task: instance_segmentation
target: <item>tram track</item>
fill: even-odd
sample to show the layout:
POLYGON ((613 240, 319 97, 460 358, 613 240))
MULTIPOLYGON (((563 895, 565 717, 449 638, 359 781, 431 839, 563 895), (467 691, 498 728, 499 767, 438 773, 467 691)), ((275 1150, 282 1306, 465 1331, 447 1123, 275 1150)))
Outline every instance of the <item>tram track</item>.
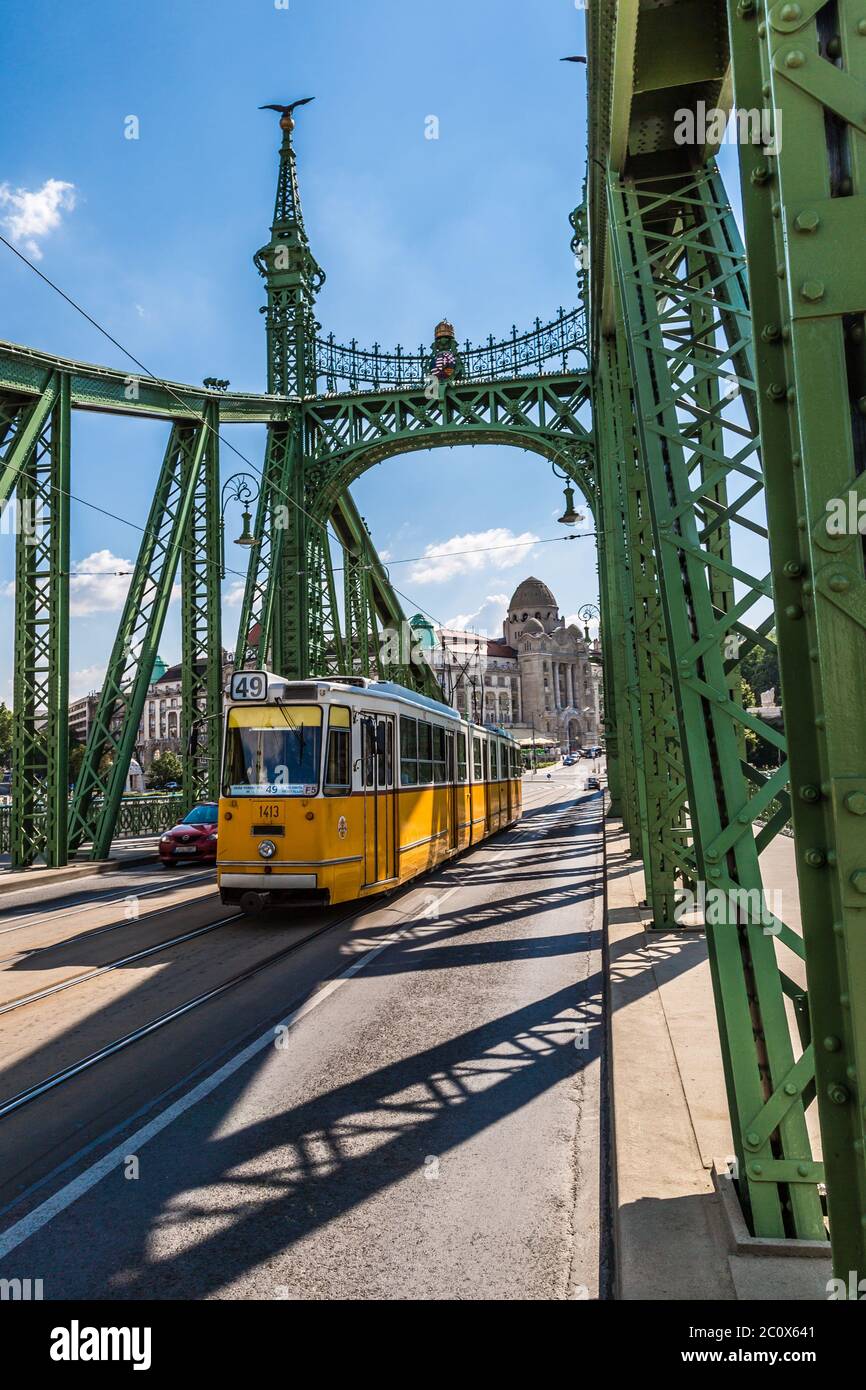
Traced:
MULTIPOLYGON (((375 899, 365 899, 339 917, 305 933, 297 940, 162 1013, 0 1101, 0 1119, 6 1118, 113 1057, 251 980, 298 952, 309 943, 362 914, 375 899)), ((0 1006, 0 1017, 94 980, 171 948, 207 935, 244 918, 246 914, 238 912, 168 940, 164 940, 117 960, 0 1006)), ((538 796, 532 798, 536 806, 544 803, 552 789, 547 785, 526 789, 538 796)), ((180 911, 186 904, 180 903, 161 908, 138 922, 168 911, 180 911)), ((87 938, 126 924, 117 923, 95 929, 87 938)), ((127 896, 99 905, 103 907, 125 902, 127 896)), ((63 943, 54 943, 37 951, 56 949, 63 943)), ((419 886, 417 878, 406 885, 407 890, 419 886)), ((70 942, 84 940, 84 936, 68 938, 70 942)))
MULTIPOLYGON (((244 916, 243 912, 238 913, 169 939, 160 941, 155 944, 72 978, 0 1005, 0 1017, 20 1008, 105 975, 115 970, 135 963, 160 952, 208 934, 244 916)), ((42 950, 50 950, 54 947, 46 947, 42 950)))
MULTIPOLYGON (((173 883, 165 882, 152 888, 132 889, 119 898, 103 899, 98 893, 88 895, 84 901, 67 906, 61 906, 40 916, 20 914, 16 925, 0 925, 0 936, 27 929, 28 927, 49 924, 67 916, 126 904, 131 897, 144 898, 167 893, 206 881, 214 871, 210 865, 207 870, 197 872, 173 883)), ((16 921, 14 917, 5 918, 0 910, 0 922, 16 921)), ((107 892, 114 891, 113 888, 102 890, 107 892)))
MULTIPOLYGON (((308 943, 358 915, 356 906, 352 911, 305 934, 301 939, 162 1014, 158 1017, 101 1047, 75 1062, 12 1096, 0 1102, 0 1120, 12 1114, 79 1075, 163 1028, 260 974, 270 967, 298 951, 308 943)), ((246 914, 239 913, 218 923, 224 925, 241 918, 246 914)))

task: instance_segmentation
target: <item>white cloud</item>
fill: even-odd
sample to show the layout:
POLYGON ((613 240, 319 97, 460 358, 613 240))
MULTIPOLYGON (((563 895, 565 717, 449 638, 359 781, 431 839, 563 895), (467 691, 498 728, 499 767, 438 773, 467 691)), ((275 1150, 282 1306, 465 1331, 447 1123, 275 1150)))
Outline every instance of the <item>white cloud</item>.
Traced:
POLYGON ((105 675, 105 667, 94 665, 70 673, 69 682, 69 699, 73 701, 100 689, 105 675))
POLYGON ((446 541, 428 546, 424 552, 424 558, 413 566, 410 578, 414 583, 438 583, 447 581, 459 575, 475 572, 485 569, 504 570, 526 562, 530 555, 532 546, 539 538, 535 533, 527 531, 515 535, 509 528, 500 528, 454 536, 446 541))
POLYGON ((502 625, 506 615, 509 595, 503 594, 488 595, 478 609, 472 613, 458 614, 448 620, 446 626, 460 630, 471 630, 497 638, 502 635, 502 625))
POLYGON ((119 611, 124 602, 134 566, 132 561, 116 556, 106 548, 92 553, 72 565, 70 583, 70 612, 72 616, 80 617, 99 612, 119 611))
POLYGON ((223 604, 228 607, 239 607, 242 601, 245 590, 245 580, 235 580, 223 594, 223 604))
POLYGON ((36 260, 43 258, 39 241, 60 226, 63 212, 72 212, 76 204, 76 192, 74 184, 55 179, 47 179, 39 190, 14 189, 7 183, 0 184, 0 207, 7 210, 2 218, 2 225, 13 241, 23 243, 24 249, 36 260))

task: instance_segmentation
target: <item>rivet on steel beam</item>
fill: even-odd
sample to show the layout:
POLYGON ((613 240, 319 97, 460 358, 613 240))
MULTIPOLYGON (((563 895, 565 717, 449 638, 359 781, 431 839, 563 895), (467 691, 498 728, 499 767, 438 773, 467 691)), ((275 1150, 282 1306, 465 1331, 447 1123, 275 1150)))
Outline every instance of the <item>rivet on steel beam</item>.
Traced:
POLYGON ((807 1163, 799 1163, 797 1170, 799 1176, 804 1178, 808 1176, 809 1170, 807 1163))
POLYGON ((781 335, 781 330, 779 326, 775 324, 766 324, 762 330, 761 335, 764 341, 770 342, 777 341, 781 335))
POLYGON ((805 581, 802 586, 802 591, 805 596, 810 597, 813 592, 813 586, 811 581, 805 581))
POLYGON ((765 37, 766 33, 766 25, 764 21, 761 21, 758 25, 757 30, 759 37, 765 37))
POLYGON ((802 619, 803 615, 803 609, 801 605, 797 604, 792 604, 785 607, 785 615, 788 619, 793 621, 802 619))
POLYGON ((850 877, 851 885, 860 893, 866 895, 866 869, 861 868, 853 871, 850 877))
POLYGON ((754 1176, 760 1176, 763 1172, 763 1167, 761 1163, 755 1163, 750 1166, 750 1170, 754 1176))
POLYGON ((737 12, 739 17, 744 19, 752 17, 755 11, 755 0, 739 0, 737 7, 737 12))
POLYGON ((803 565, 800 561, 792 560, 785 563, 783 567, 783 574, 787 577, 793 579, 798 578, 803 575, 804 569, 803 565))
POLYGON ((838 1037, 831 1035, 829 1035, 823 1039, 823 1046, 825 1050, 832 1053, 839 1051, 841 1047, 841 1043, 838 1037))
POLYGON ((866 396, 861 396, 857 402, 857 409, 859 413, 866 415, 866 396))
POLYGON ((796 392, 794 386, 789 386, 786 392, 786 398, 789 403, 792 403, 796 398, 796 392))
POLYGON ((835 35, 827 42, 826 49, 827 56, 831 59, 835 59, 841 56, 842 50, 841 40, 839 35, 835 35))
POLYGON ((819 788, 812 784, 806 784, 800 788, 799 795, 802 800, 809 803, 813 803, 819 800, 820 794, 819 788))
POLYGON ((767 388, 766 395, 770 400, 779 401, 785 397, 786 393, 786 388, 783 384, 777 383, 771 383, 767 388))
POLYGON ((785 56, 784 60, 786 67, 793 69, 801 67, 805 64, 806 58, 805 54, 799 50, 790 50, 785 56))
POLYGON ((768 182, 771 177, 771 171, 766 165, 762 164, 756 166, 752 171, 750 177, 752 184, 760 186, 768 182))
POLYGON ((786 1095, 791 1096, 795 1096, 798 1092, 797 1086, 792 1082, 786 1082, 783 1088, 786 1095))
POLYGON ((757 1132, 751 1131, 745 1135, 745 1143, 750 1147, 754 1148, 760 1145, 760 1137, 757 1132))
POLYGON ((827 1088, 827 1095, 831 1102, 836 1105, 843 1105, 847 1103, 849 1099, 849 1093, 846 1087, 839 1083, 831 1083, 827 1088))
POLYGON ((836 573, 831 576, 828 581, 828 586, 833 592, 842 593, 846 592, 850 587, 850 580, 848 576, 842 573, 836 573))
POLYGON ((844 926, 842 922, 838 921, 833 923, 833 931, 834 935, 841 937, 844 933, 844 926))
POLYGON ((804 210, 798 214, 794 221, 794 225, 797 230, 802 233, 811 233, 815 231, 820 224, 820 216, 813 210, 804 210))
POLYGON ((842 993, 839 998, 840 1005, 844 1008, 850 1007, 850 996, 846 993, 842 993))
POLYGON ((857 28, 857 32, 862 36, 866 36, 866 19, 861 19, 858 23, 857 28))
POLYGON ((816 302, 822 300, 825 294, 825 287, 822 282, 815 280, 810 280, 803 283, 800 288, 801 297, 809 302, 816 302))
POLYGON ((794 21, 800 18, 802 14, 802 10, 799 4, 795 3, 784 3, 780 10, 780 17, 783 21, 790 22, 794 21))
POLYGON ((776 270, 777 277, 781 280, 784 280, 786 277, 786 270, 785 265, 781 263, 777 265, 776 270))
POLYGON ((823 730, 826 726, 826 718, 822 715, 817 715, 814 721, 816 728, 823 730))
POLYGON ((850 792, 845 796, 844 803, 849 812, 855 815, 860 816, 866 814, 866 792, 858 790, 850 792))
MULTIPOLYGON (((806 850, 804 854, 804 861, 808 867, 819 868, 824 866, 826 862, 826 857, 823 851, 818 848, 814 847, 806 850)), ((865 885, 863 891, 866 891, 865 885)))

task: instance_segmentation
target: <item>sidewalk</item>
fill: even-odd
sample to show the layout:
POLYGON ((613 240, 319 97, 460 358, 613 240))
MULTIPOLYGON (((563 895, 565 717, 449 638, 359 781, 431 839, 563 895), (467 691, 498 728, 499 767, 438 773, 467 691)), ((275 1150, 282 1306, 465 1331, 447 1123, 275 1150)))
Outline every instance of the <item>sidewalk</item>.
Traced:
MULTIPOLYGON (((828 1247, 805 1242, 758 1241, 748 1236, 725 1164, 733 1149, 704 931, 685 928, 674 933, 648 932, 641 861, 628 859, 628 840, 618 819, 607 820, 606 861, 615 1188, 613 1200, 618 1297, 627 1300, 823 1299, 831 1272, 828 1247)), ((799 919, 788 909, 796 898, 792 841, 775 842, 763 867, 771 886, 782 886, 789 923, 799 929, 799 919)))

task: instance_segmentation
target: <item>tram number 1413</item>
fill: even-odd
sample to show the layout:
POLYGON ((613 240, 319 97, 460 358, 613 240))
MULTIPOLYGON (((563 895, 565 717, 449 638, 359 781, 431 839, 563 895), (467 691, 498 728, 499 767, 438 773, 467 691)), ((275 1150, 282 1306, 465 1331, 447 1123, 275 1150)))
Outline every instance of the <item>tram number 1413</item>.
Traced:
POLYGON ((232 673, 230 683, 230 698, 234 701, 260 701, 267 698, 268 681, 266 672, 244 671, 232 673))

